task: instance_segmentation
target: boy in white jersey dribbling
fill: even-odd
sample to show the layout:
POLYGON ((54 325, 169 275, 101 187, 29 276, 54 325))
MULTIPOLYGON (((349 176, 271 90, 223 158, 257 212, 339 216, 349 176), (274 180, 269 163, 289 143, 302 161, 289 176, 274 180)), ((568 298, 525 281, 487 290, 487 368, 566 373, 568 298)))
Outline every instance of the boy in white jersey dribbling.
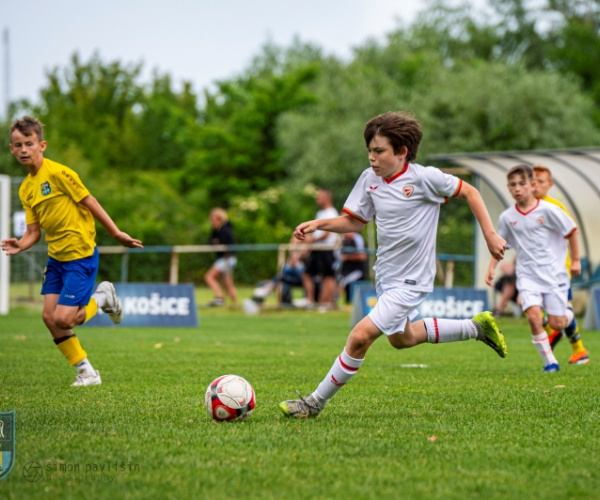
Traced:
MULTIPOLYGON (((523 310, 527 316, 532 334, 534 346, 543 360, 545 372, 557 372, 560 368, 552 350, 543 322, 542 309, 546 311, 550 328, 561 331, 574 321, 572 310, 567 308, 570 278, 565 265, 567 254, 567 239, 571 250, 571 275, 580 275, 581 269, 576 224, 563 210, 554 204, 534 197, 534 178, 533 169, 527 165, 517 165, 507 172, 508 188, 516 203, 501 213, 499 220, 499 233, 516 252, 516 266, 517 286, 520 296, 523 310)), ((491 286, 497 261, 492 257, 485 281, 491 286)))
POLYGON ((360 232, 366 223, 374 218, 376 222, 378 247, 375 270, 378 301, 372 311, 356 325, 349 336, 345 347, 315 391, 306 397, 282 402, 279 407, 286 416, 304 418, 317 416, 326 404, 358 371, 370 346, 384 333, 394 348, 403 349, 427 342, 432 343, 452 342, 473 339, 483 341, 504 358, 507 353, 506 343, 490 311, 482 312, 473 319, 457 320, 430 318, 411 323, 418 313, 417 308, 433 289, 436 264, 435 245, 440 206, 452 197, 466 200, 481 228, 491 255, 498 260, 503 258, 506 243, 496 232, 480 194, 474 187, 454 176, 443 173, 439 169, 414 163, 422 136, 420 124, 411 114, 390 112, 373 118, 365 127, 364 136, 369 154, 370 167, 363 172, 349 196, 343 209, 344 214, 338 217, 304 222, 295 229, 294 235, 301 241, 317 230, 341 233, 360 232))

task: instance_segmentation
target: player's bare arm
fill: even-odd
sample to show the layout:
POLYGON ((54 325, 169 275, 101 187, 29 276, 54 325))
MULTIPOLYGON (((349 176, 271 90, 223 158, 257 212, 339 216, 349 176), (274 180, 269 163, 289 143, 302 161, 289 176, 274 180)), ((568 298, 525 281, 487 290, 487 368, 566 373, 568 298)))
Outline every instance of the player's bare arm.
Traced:
POLYGON ((37 223, 27 225, 25 233, 21 239, 13 238, 2 240, 1 245, 2 250, 8 255, 15 255, 28 249, 40 240, 41 236, 41 230, 39 224, 37 223))
POLYGON ((499 261, 493 257, 492 256, 485 278, 486 283, 489 287, 494 285, 493 280, 495 272, 496 267, 499 261))
POLYGON ((125 247, 134 248, 143 248, 143 245, 141 241, 133 238, 119 229, 112 219, 97 200, 90 194, 79 202, 81 204, 89 209, 93 216, 107 231, 113 238, 125 247))
POLYGON ((338 233, 353 232, 361 232, 365 224, 360 221, 346 215, 341 215, 341 216, 329 219, 312 220, 312 221, 305 222, 297 226, 294 232, 294 236, 300 240, 304 241, 307 235, 316 231, 316 230, 320 230, 338 233))
POLYGON ((571 263, 570 270, 572 276, 577 276, 581 274, 581 263, 579 251, 578 240, 578 231, 576 228, 569 236, 567 239, 569 244, 571 255, 571 263))
POLYGON ((493 225, 491 218, 482 198, 478 190, 469 184, 463 181, 463 185, 457 197, 466 200, 473 214, 477 220, 481 228, 485 240, 491 255, 498 260, 503 260, 506 245, 506 241, 498 235, 493 225))

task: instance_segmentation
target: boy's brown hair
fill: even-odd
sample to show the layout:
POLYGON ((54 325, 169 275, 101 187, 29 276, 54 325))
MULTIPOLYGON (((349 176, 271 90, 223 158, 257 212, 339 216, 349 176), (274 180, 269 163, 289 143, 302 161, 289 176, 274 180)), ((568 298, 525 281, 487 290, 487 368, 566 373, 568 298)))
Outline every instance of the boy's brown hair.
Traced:
POLYGON ((30 136, 34 134, 37 136, 40 142, 44 140, 43 137, 43 131, 42 129, 43 125, 40 121, 35 118, 28 116, 23 116, 22 118, 15 120, 12 124, 10 128, 10 139, 12 142, 12 133, 17 130, 26 136, 30 136))
POLYGON ((533 169, 529 165, 521 164, 513 167, 507 172, 507 179, 509 180, 516 175, 520 175, 527 179, 531 182, 534 180, 533 169))
POLYGON ((388 138, 393 148, 395 154, 399 153, 404 145, 409 150, 405 160, 410 162, 416 159, 419 146, 423 136, 420 123, 411 112, 389 112, 377 116, 371 119, 367 124, 364 131, 364 138, 368 148, 374 136, 378 134, 388 138))

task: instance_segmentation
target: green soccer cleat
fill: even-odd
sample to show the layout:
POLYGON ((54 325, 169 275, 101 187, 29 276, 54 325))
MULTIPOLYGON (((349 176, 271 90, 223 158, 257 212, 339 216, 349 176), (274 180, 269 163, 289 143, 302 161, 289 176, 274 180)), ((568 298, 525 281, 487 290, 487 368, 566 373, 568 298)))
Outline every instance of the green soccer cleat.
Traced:
POLYGON ((296 391, 300 399, 294 400, 288 400, 280 403, 279 407, 283 414, 288 417, 303 418, 309 418, 317 416, 323 408, 323 405, 319 404, 315 398, 311 395, 310 395, 305 398, 302 397, 299 391, 296 391))
POLYGON ((475 316, 472 320, 478 329, 478 335, 477 340, 482 341, 496 351, 501 358, 505 358, 507 355, 507 348, 504 336, 503 335, 497 326, 494 316, 490 311, 485 311, 475 316))

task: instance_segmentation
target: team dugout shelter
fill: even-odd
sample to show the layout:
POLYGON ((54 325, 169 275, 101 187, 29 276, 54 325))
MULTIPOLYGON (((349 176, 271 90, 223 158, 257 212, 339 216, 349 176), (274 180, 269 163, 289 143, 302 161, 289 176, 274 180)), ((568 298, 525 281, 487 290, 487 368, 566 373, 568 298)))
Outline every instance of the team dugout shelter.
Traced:
MULTIPOLYGON (((582 261, 582 277, 572 279, 573 289, 586 290, 595 285, 600 285, 600 148, 579 148, 564 150, 450 154, 436 155, 429 157, 430 163, 451 173, 472 173, 474 177, 474 184, 480 191, 496 228, 500 213, 514 202, 508 190, 506 175, 509 169, 518 164, 543 165, 551 171, 554 185, 547 194, 561 201, 567 208, 579 228, 579 244, 582 261)), ((476 231, 474 286, 486 288, 485 277, 490 260, 489 252, 480 231, 476 231)))

